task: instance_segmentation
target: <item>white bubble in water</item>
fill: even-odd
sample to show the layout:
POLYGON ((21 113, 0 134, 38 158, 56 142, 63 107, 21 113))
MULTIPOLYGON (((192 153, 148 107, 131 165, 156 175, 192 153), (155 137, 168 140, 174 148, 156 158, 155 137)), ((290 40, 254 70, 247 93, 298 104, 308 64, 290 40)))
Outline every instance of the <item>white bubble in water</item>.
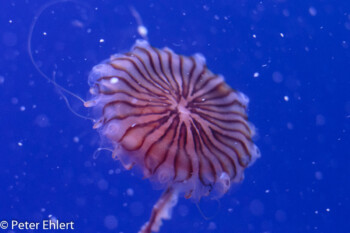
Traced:
POLYGON ((309 14, 312 16, 316 16, 317 15, 317 11, 312 5, 309 9, 309 14))
POLYGON ((146 27, 142 25, 140 25, 139 27, 138 25, 137 31, 138 29, 138 33, 143 37, 146 37, 148 33, 148 31, 146 27))
POLYGON ((126 191, 126 192, 128 196, 133 196, 134 194, 134 190, 130 188, 129 187, 126 191))

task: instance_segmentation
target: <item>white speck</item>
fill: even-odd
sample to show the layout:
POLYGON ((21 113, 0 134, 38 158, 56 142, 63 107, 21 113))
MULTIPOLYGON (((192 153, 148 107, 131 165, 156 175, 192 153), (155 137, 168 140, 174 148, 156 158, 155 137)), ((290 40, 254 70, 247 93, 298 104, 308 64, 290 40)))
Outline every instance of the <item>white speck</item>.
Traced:
POLYGON ((45 212, 47 210, 45 208, 41 208, 41 212, 45 212))
POLYGON ((228 212, 232 213, 230 212, 233 212, 233 208, 229 208, 228 211, 228 212))
POLYGON ((20 109, 20 111, 25 111, 26 107, 25 109, 25 106, 21 106, 20 109))
POLYGON ((147 36, 148 32, 147 28, 145 26, 141 25, 139 26, 138 26, 137 30, 140 35, 140 36, 145 37, 147 36))
POLYGON ((256 38, 256 34, 253 34, 252 37, 255 38, 256 38))
POLYGON ((316 16, 317 15, 317 11, 312 5, 309 9, 309 14, 312 16, 316 16))
POLYGON ((126 191, 126 192, 128 196, 133 196, 134 194, 134 190, 130 188, 129 187, 126 191))
POLYGON ((100 43, 104 43, 105 41, 102 37, 99 41, 100 43))
POLYGON ((79 141, 79 137, 76 136, 73 138, 73 142, 78 143, 79 141))
POLYGON ((92 32, 92 29, 90 28, 88 28, 86 32, 88 33, 88 34, 92 32))
POLYGON ((44 114, 41 114, 39 115, 35 118, 34 123, 40 127, 48 127, 50 125, 50 121, 48 117, 44 114))
POLYGON ((23 143, 22 142, 18 142, 18 146, 23 146, 23 143))
POLYGON ((257 72, 256 71, 253 75, 254 79, 255 78, 259 77, 259 73, 257 72))
POLYGON ((118 78, 114 77, 110 79, 110 83, 112 84, 116 84, 119 80, 118 78))
POLYGON ((13 23, 13 20, 10 19, 9 22, 10 24, 13 23))
POLYGON ((270 190, 268 189, 264 191, 266 192, 264 193, 270 193, 270 190))
POLYGON ((282 33, 280 33, 280 35, 283 39, 284 38, 284 34, 282 33))
POLYGON ((330 212, 330 208, 327 208, 326 211, 329 212, 330 212))
POLYGON ((288 96, 284 96, 284 99, 287 103, 289 101, 289 97, 288 96))
POLYGON ((318 214, 319 212, 317 210, 313 213, 318 214))
POLYGON ((47 32, 43 32, 43 35, 46 36, 47 34, 47 32))

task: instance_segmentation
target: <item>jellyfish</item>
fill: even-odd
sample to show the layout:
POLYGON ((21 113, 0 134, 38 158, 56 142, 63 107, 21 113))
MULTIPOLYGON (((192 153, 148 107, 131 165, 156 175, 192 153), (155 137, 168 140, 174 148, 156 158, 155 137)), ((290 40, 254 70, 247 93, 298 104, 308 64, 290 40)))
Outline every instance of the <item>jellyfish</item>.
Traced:
POLYGON ((239 183, 243 178, 244 169, 253 163, 260 155, 258 148, 252 141, 254 133, 254 126, 248 121, 246 111, 249 100, 244 94, 231 88, 225 81, 223 76, 214 74, 207 68, 204 56, 200 54, 189 56, 178 55, 169 48, 158 49, 153 47, 145 40, 137 40, 130 52, 113 55, 107 60, 93 67, 89 77, 90 92, 93 98, 85 103, 85 107, 92 107, 96 115, 96 122, 93 127, 99 130, 100 134, 107 139, 113 148, 112 158, 118 159, 127 170, 137 167, 151 182, 161 186, 165 190, 153 208, 149 221, 144 224, 139 233, 158 232, 162 224, 162 220, 171 218, 172 209, 176 204, 180 194, 195 201, 199 201, 201 197, 212 195, 217 198, 225 194, 233 183, 239 183))

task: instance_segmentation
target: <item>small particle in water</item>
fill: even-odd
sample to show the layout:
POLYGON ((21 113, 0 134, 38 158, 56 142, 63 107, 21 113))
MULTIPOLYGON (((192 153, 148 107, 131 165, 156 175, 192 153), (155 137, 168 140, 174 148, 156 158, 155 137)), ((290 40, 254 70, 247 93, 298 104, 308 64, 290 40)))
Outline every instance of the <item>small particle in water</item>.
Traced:
POLYGON ((73 138, 73 142, 78 143, 79 141, 79 137, 76 136, 73 138))
POLYGON ((140 36, 145 37, 147 36, 148 32, 147 28, 145 26, 141 25, 139 26, 138 26, 137 30, 140 36))
POLYGON ((287 103, 289 101, 289 97, 288 96, 284 96, 284 99, 287 103))
POLYGON ((256 34, 253 34, 252 37, 255 38, 256 38, 256 34))
POLYGON ((206 11, 209 11, 210 9, 208 5, 203 5, 203 9, 206 11))
POLYGON ((20 111, 25 111, 26 107, 25 109, 25 106, 20 106, 20 111))
MULTIPOLYGON (((42 115, 39 115, 35 118, 34 123, 40 127, 46 127, 50 126, 50 121, 48 117, 44 114, 40 114, 42 115)), ((36 108, 36 106, 34 107, 33 105, 33 108, 36 108)))
POLYGON ((0 84, 3 84, 5 80, 6 79, 2 76, 0 76, 0 84))
POLYGON ((46 36, 47 34, 47 32, 43 32, 43 35, 46 36))
POLYGON ((264 193, 270 193, 270 190, 268 189, 264 191, 266 192, 264 193))
POLYGON ((254 79, 255 78, 259 77, 259 73, 257 72, 256 71, 253 75, 254 79))
POLYGON ((317 11, 312 5, 309 9, 309 14, 312 16, 316 16, 317 15, 317 11))
POLYGON ((10 24, 13 23, 13 20, 10 19, 9 22, 10 24))
POLYGON ((99 41, 100 43, 104 43, 105 41, 102 37, 99 41))
POLYGON ((318 180, 322 180, 323 176, 322 172, 318 171, 316 172, 315 173, 315 178, 318 180))
POLYGON ((134 194, 134 190, 130 188, 128 188, 126 192, 128 196, 133 196, 134 194))
POLYGON ((329 212, 330 212, 330 208, 326 208, 326 211, 329 212))
POLYGON ((18 142, 18 146, 21 146, 19 147, 23 146, 23 143, 22 142, 18 142))
POLYGON ((280 35, 283 39, 284 38, 284 34, 282 33, 280 33, 280 35))

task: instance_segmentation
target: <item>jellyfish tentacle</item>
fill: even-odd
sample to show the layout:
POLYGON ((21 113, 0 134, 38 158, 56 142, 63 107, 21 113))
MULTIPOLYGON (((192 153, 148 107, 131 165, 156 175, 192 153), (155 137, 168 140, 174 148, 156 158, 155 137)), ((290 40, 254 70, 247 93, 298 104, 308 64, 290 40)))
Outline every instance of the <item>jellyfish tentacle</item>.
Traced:
POLYGON ((154 206, 152 210, 151 216, 148 222, 146 222, 138 233, 145 233, 158 232, 162 223, 163 218, 164 220, 171 219, 171 215, 173 207, 177 204, 178 198, 178 192, 173 187, 169 187, 161 196, 158 200, 156 204, 154 206))

